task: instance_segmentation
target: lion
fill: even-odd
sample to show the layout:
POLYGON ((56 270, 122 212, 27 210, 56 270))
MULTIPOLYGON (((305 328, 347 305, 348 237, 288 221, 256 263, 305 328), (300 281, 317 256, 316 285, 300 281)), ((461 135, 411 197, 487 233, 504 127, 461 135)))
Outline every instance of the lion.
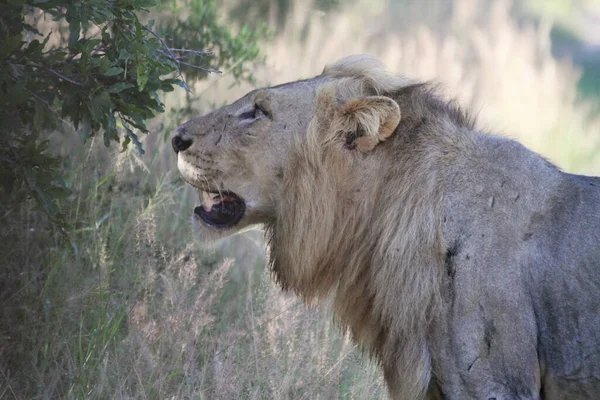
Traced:
POLYGON ((334 313, 344 328, 381 366, 390 396, 395 399, 600 399, 600 178, 567 174, 515 141, 485 132, 459 106, 440 97, 432 85, 388 74, 382 62, 366 55, 350 56, 328 66, 316 77, 252 91, 232 104, 181 125, 172 140, 182 178, 198 189, 201 204, 193 210, 193 221, 200 241, 216 240, 256 224, 263 224, 270 249, 269 264, 276 282, 311 304, 331 296, 334 313))

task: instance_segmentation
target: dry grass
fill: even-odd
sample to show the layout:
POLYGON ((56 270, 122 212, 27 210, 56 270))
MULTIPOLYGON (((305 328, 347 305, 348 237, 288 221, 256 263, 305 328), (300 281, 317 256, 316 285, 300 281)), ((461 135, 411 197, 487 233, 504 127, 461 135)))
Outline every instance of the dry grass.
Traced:
MULTIPOLYGON (((309 309, 273 285, 266 267, 261 233, 253 231, 234 237, 209 250, 195 246, 188 220, 195 196, 179 179, 168 144, 147 141, 148 156, 141 160, 134 152, 108 152, 97 144, 87 151, 62 145, 57 149, 71 155, 70 181, 77 194, 67 216, 75 228, 67 235, 50 229, 28 203, 1 216, 0 258, 3 266, 0 272, 0 398, 16 398, 265 399, 384 398, 385 392, 379 372, 333 325, 327 308, 309 309)), ((575 103, 577 74, 569 63, 559 63, 549 55, 549 26, 518 26, 508 13, 508 3, 461 0, 450 21, 434 29, 414 22, 401 28, 385 13, 387 1, 363 1, 339 14, 321 15, 299 0, 294 3, 293 19, 273 42, 266 44, 267 65, 256 73, 261 84, 278 83, 318 74, 325 64, 347 54, 364 52, 379 56, 393 71, 422 79, 434 79, 480 117, 482 125, 515 136, 571 172, 600 173, 598 121, 590 120, 587 105, 575 103)), ((236 98, 249 87, 229 88, 228 76, 196 86, 198 113, 236 98)), ((180 122, 175 113, 156 124, 168 130, 180 122)), ((166 98, 167 106, 177 109, 184 101, 174 95, 166 98)))

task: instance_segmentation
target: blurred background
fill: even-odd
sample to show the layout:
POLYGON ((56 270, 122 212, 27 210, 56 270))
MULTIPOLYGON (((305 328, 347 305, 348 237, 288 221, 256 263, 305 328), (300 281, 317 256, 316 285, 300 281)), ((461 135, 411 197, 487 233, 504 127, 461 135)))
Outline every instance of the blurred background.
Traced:
MULTIPOLYGON (((143 138, 144 156, 134 149, 105 148, 96 137, 84 146, 71 129, 52 137, 52 151, 65 157, 62 171, 73 194, 63 203, 71 232, 53 228, 30 200, 2 209, 0 241, 0 398, 173 399, 365 399, 388 398, 378 368, 338 328, 326 306, 309 308, 274 285, 265 264, 266 251, 260 230, 245 232, 209 248, 193 241, 190 219, 197 196, 180 178, 168 139, 178 124, 235 100, 253 88, 319 75, 324 65, 349 54, 368 53, 381 59, 391 71, 418 79, 437 81, 448 99, 454 98, 479 119, 479 127, 520 141, 569 172, 600 176, 600 0, 225 0, 214 4, 214 17, 235 37, 241 35, 259 53, 248 52, 242 45, 221 68, 223 72, 187 81, 192 91, 176 90, 163 96, 166 111, 149 122, 150 134, 143 138)), ((206 0, 169 0, 146 16, 164 27, 165 37, 184 46, 196 39, 176 30, 201 20, 206 0)), ((219 53, 218 40, 208 37, 206 45, 219 53)))

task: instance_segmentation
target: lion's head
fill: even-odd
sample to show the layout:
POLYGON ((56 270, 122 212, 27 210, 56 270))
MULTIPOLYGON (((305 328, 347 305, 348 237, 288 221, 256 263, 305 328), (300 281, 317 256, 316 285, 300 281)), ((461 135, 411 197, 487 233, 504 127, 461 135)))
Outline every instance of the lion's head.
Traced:
POLYGON ((385 74, 381 62, 364 56, 353 56, 327 67, 322 74, 314 78, 252 91, 232 104, 181 125, 172 141, 173 146, 178 155, 178 167, 185 180, 198 189, 201 203, 194 211, 194 221, 199 235, 204 239, 213 239, 229 235, 253 224, 275 222, 278 203, 285 190, 284 182, 296 175, 291 160, 291 149, 296 147, 299 141, 315 140, 339 148, 340 152, 350 159, 373 150, 377 143, 390 136, 400 120, 399 106, 388 97, 378 96, 379 92, 399 83, 385 74), (314 132, 309 136, 309 127, 312 123, 314 132))

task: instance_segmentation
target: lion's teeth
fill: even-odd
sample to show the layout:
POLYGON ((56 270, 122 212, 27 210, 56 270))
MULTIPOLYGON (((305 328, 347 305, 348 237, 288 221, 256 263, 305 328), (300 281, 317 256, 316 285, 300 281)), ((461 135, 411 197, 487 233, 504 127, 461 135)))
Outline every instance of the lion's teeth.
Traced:
POLYGON ((215 202, 209 193, 205 191, 202 191, 202 205, 205 211, 210 212, 215 202))

